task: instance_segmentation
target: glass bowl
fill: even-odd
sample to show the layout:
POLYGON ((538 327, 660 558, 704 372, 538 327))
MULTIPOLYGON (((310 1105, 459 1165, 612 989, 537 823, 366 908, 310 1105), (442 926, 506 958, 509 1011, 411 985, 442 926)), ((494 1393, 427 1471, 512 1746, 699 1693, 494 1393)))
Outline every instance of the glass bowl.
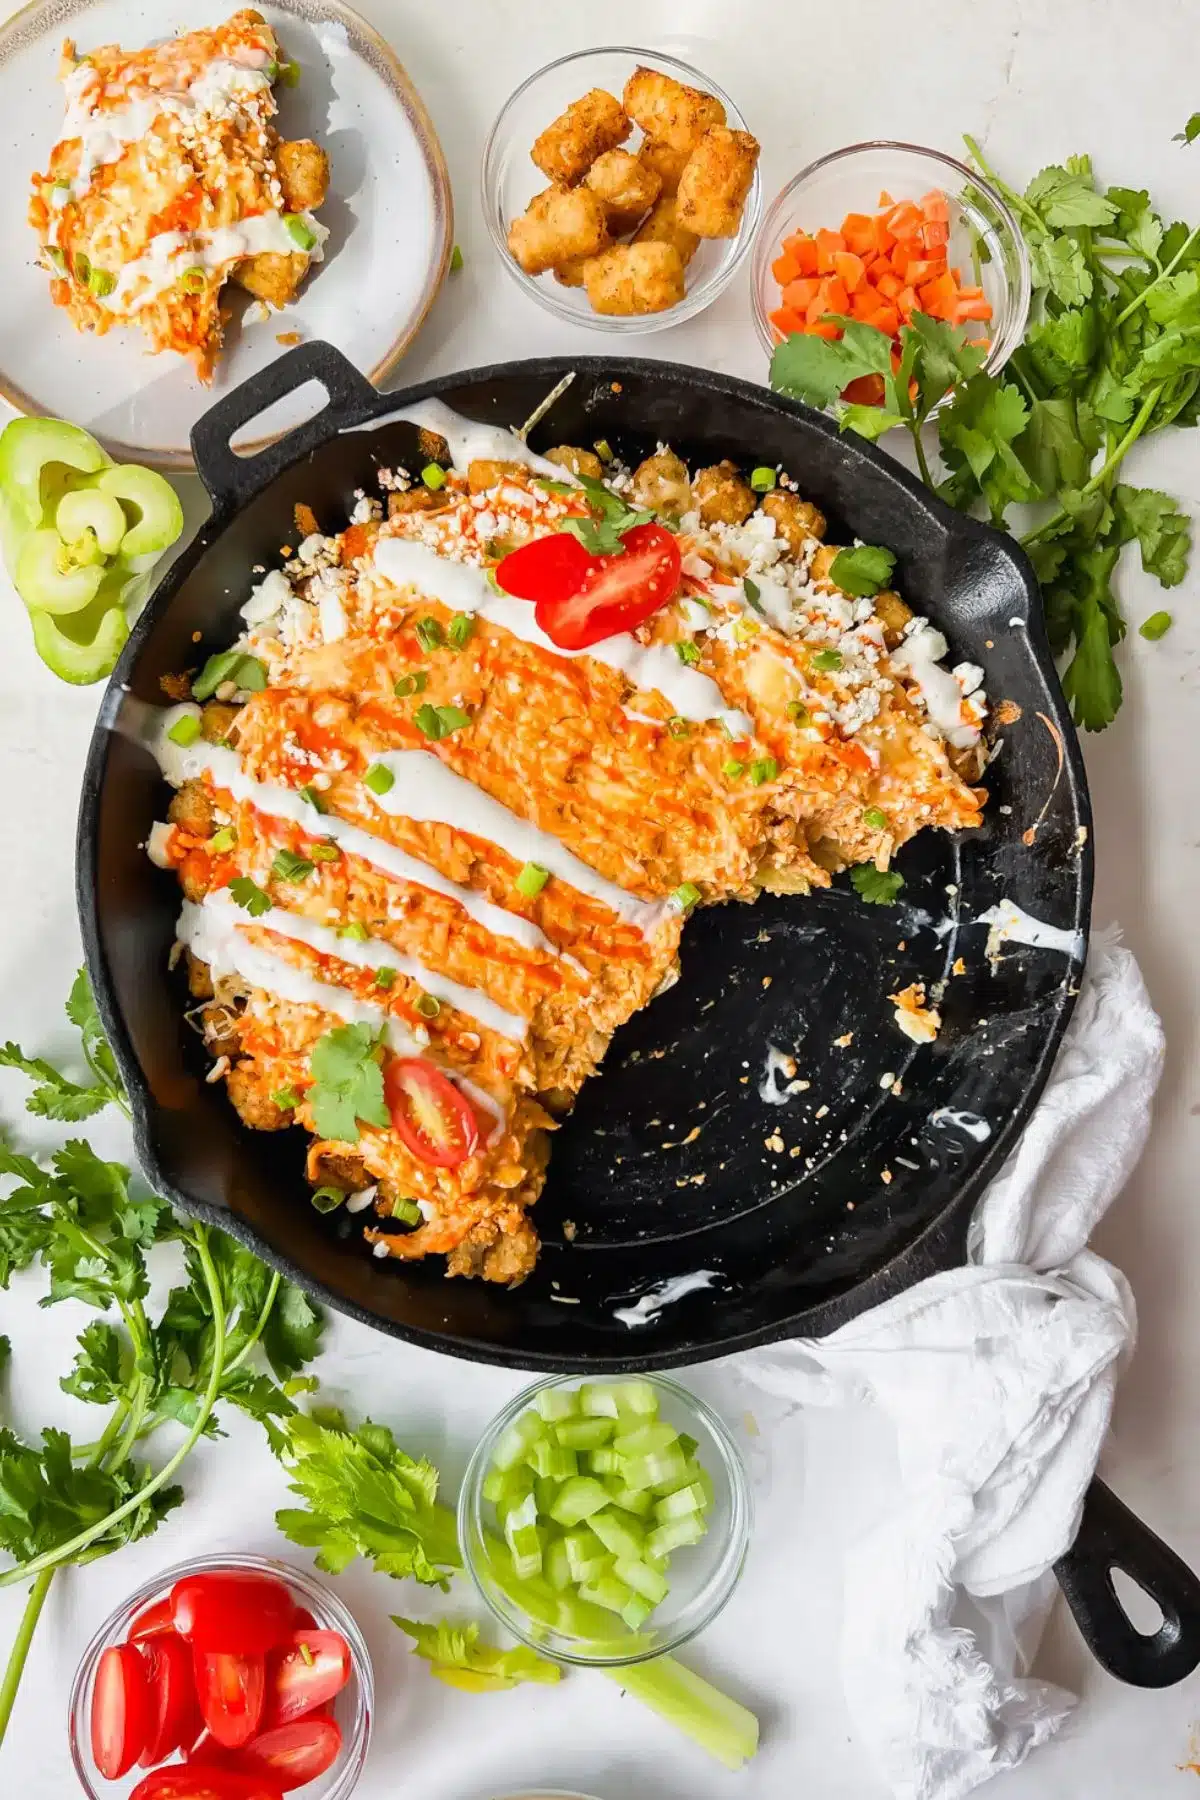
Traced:
POLYGON ((658 1376, 638 1376, 656 1389, 660 1418, 697 1440, 696 1458, 712 1479, 714 1493, 705 1537, 698 1544, 675 1551, 670 1562, 670 1591, 639 1631, 630 1630, 616 1614, 606 1617, 607 1636, 582 1639, 561 1629, 555 1621, 555 1597, 549 1587, 543 1617, 535 1618, 506 1592, 493 1565, 491 1549, 500 1539, 495 1513, 482 1492, 499 1438, 544 1390, 580 1387, 578 1375, 539 1382, 523 1391, 493 1420, 472 1456, 459 1495, 458 1530, 467 1569, 487 1606, 508 1631, 524 1644, 557 1661, 578 1666, 614 1667, 641 1662, 676 1650, 712 1622, 728 1601, 741 1575, 749 1543, 752 1519, 751 1493, 742 1458, 727 1426, 704 1402, 671 1380, 658 1376))
POLYGON ((90 1711, 93 1682, 101 1653, 110 1646, 124 1641, 136 1614, 167 1595, 175 1582, 185 1576, 229 1569, 253 1571, 275 1576, 287 1586, 296 1604, 311 1611, 317 1628, 337 1630, 348 1642, 351 1653, 351 1678, 335 1699, 331 1708, 342 1733, 343 1745, 338 1759, 325 1774, 296 1791, 301 1800, 346 1800, 357 1786, 364 1766, 371 1734, 374 1699, 373 1673, 368 1648, 354 1619, 338 1597, 315 1577, 290 1565, 255 1555, 220 1552, 183 1562, 164 1571, 138 1589, 104 1622, 88 1645, 77 1668, 70 1695, 68 1728, 71 1756, 81 1787, 90 1800, 123 1800, 149 1771, 137 1765, 116 1782, 106 1779, 97 1771, 91 1754, 90 1711))
POLYGON ((821 227, 836 229, 849 211, 878 211, 878 195, 885 190, 897 201, 917 199, 932 188, 941 189, 950 204, 949 264, 969 270, 979 256, 978 280, 993 309, 990 349, 985 366, 988 373, 997 374, 1023 339, 1030 307, 1031 277, 1027 248, 1010 210, 988 183, 955 158, 917 145, 881 140, 848 146, 810 163, 786 185, 769 209, 756 241, 752 267, 752 288, 755 324, 763 348, 769 356, 780 336, 767 316, 780 305, 778 284, 771 271, 782 239, 797 229, 813 234, 821 227))
MULTIPOLYGON (((663 312, 621 316, 594 313, 583 289, 562 286, 551 273, 531 278, 508 253, 507 236, 510 223, 548 182, 529 156, 535 138, 574 101, 593 88, 603 88, 619 97, 626 81, 638 65, 652 68, 714 95, 723 103, 731 129, 750 129, 732 100, 711 78, 678 59, 638 48, 614 46, 570 53, 541 68, 516 89, 499 114, 487 139, 482 162, 482 206, 486 223, 505 268, 523 290, 557 317, 604 332, 646 333, 680 323, 703 311, 727 286, 750 247, 762 208, 761 176, 757 167, 735 238, 703 240, 686 271, 686 296, 680 303, 663 312)), ((637 126, 623 148, 636 150, 643 137, 637 126)))

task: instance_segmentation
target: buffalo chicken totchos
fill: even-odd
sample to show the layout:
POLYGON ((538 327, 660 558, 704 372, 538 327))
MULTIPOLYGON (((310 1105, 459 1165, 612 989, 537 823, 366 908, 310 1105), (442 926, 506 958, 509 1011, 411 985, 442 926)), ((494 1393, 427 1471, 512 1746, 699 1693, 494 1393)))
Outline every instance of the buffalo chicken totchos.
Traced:
POLYGON ((383 501, 360 495, 347 529, 298 509, 298 548, 252 587, 239 640, 195 674, 169 678, 170 706, 156 712, 151 743, 175 795, 147 850, 183 887, 177 941, 215 1080, 253 1129, 305 1128, 314 1203, 359 1212, 378 1256, 445 1256, 447 1272, 516 1284, 533 1269, 538 1245, 530 1211, 544 1180, 551 1134, 621 1024, 676 978, 679 938, 693 906, 824 887, 848 864, 886 870, 896 848, 926 826, 955 831, 981 822, 984 703, 978 667, 946 667, 946 640, 894 592, 862 578, 863 558, 824 543, 825 521, 782 472, 717 465, 691 470, 665 445, 631 471, 601 452, 565 447, 538 458, 514 434, 472 424, 431 401, 400 414, 422 427, 423 475, 385 472, 383 501))
POLYGON ((45 172, 35 175, 29 211, 55 304, 64 307, 77 329, 102 335, 116 325, 139 326, 152 351, 172 350, 191 360, 201 380, 210 380, 226 323, 222 289, 231 280, 266 307, 280 308, 292 300, 313 263, 320 261, 328 231, 313 215, 325 199, 330 167, 324 151, 310 140, 282 141, 276 132, 274 87, 296 78, 271 28, 257 12, 246 9, 214 29, 193 31, 152 48, 130 52, 109 44, 80 57, 71 41, 64 44, 61 73, 67 100, 66 118, 45 172))

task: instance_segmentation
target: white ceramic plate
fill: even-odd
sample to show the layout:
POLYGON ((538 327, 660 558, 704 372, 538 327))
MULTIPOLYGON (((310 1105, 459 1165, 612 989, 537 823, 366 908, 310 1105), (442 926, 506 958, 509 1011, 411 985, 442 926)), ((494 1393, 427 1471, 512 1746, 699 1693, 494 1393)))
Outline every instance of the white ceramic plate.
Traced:
MULTIPOLYGON (((0 31, 0 274, 0 393, 21 411, 68 418, 94 432, 116 456, 173 468, 190 468, 189 429, 212 401, 280 356, 279 333, 328 340, 375 382, 387 376, 420 326, 445 275, 453 241, 452 199, 442 152, 429 117, 398 60, 377 33, 339 0, 283 0, 258 6, 301 71, 297 87, 277 90, 281 135, 315 138, 331 157, 330 193, 319 215, 331 231, 324 262, 312 269, 295 303, 258 324, 231 322, 212 386, 199 384, 189 364, 169 353, 149 355, 138 332, 116 327, 101 339, 80 334, 50 299, 46 273, 35 265, 36 238, 26 219, 31 173, 44 167, 63 120, 62 90, 56 75, 61 40, 72 36, 81 51, 112 41, 134 49, 189 30, 217 24, 236 11, 240 0, 189 0, 185 7, 159 0, 36 0, 0 31)), ((287 410, 272 409, 271 432, 281 435, 308 416, 303 397, 296 395, 287 410)))

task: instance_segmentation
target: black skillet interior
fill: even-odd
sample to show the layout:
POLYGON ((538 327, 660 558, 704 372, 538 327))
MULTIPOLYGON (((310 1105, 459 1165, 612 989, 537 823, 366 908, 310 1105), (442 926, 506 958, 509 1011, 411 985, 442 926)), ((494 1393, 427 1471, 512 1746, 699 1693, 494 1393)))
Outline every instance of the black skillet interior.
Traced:
POLYGON ((380 397, 325 345, 297 350, 216 407, 196 429, 196 461, 214 497, 214 516, 139 620, 103 708, 86 776, 80 824, 79 897, 89 964, 134 1102, 140 1151, 148 1176, 185 1206, 218 1219, 326 1299, 383 1329, 453 1353, 516 1366, 590 1369, 677 1365, 790 1333, 820 1333, 961 1253, 968 1207, 1005 1154, 1040 1090, 1072 1006, 1080 961, 1060 950, 1008 944, 993 958, 979 915, 1004 898, 1068 934, 1086 932, 1091 882, 1088 799, 1077 747, 1054 679, 1030 570, 1008 541, 944 509, 891 461, 813 414, 746 383, 669 364, 580 359, 513 364, 428 382, 403 398, 435 394, 470 417, 517 426, 571 368, 575 379, 531 436, 536 445, 606 439, 630 462, 667 439, 692 462, 780 463, 828 514, 834 540, 855 535, 895 550, 900 590, 950 636, 954 658, 983 664, 992 700, 1007 703, 983 827, 958 839, 927 832, 902 851, 903 903, 867 905, 840 879, 825 893, 701 911, 685 931, 682 980, 624 1028, 553 1144, 550 1175, 536 1214, 545 1246, 537 1273, 516 1292, 442 1278, 438 1268, 375 1261, 349 1218, 315 1214, 302 1179, 304 1136, 250 1133, 204 1076, 200 1046, 184 1024, 182 984, 164 973, 179 899, 174 878, 152 868, 140 846, 166 803, 162 782, 131 728, 138 703, 160 702, 159 679, 231 640, 256 566, 275 562, 301 500, 333 531, 379 470, 416 458, 413 426, 382 421, 401 397, 380 397), (281 443, 245 462, 229 451, 229 435, 288 390, 315 376, 332 396, 329 410, 281 443), (938 998, 945 1023, 936 1044, 917 1049, 897 1029, 888 996, 918 979, 938 998), (691 1292, 656 1308, 662 1284, 690 1277, 691 1292))

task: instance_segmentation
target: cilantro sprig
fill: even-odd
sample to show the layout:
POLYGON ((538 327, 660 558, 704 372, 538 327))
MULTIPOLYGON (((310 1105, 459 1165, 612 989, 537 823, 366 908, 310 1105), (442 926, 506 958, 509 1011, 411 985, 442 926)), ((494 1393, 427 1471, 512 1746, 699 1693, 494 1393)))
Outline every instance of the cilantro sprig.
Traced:
POLYGON ((622 497, 596 478, 580 475, 575 483, 566 483, 540 477, 535 478, 538 485, 551 492, 577 497, 581 488, 591 508, 592 517, 573 516, 562 521, 558 528, 575 536, 592 555, 615 555, 624 553, 623 535, 636 526, 651 522, 655 516, 654 512, 632 508, 622 497))
POLYGON ((359 1121, 383 1127, 391 1121, 384 1095, 383 1075, 378 1056, 378 1036, 367 1024, 349 1024, 331 1029, 318 1040, 309 1059, 313 1083, 307 1095, 317 1130, 322 1137, 355 1143, 360 1138, 359 1121))
MULTIPOLYGON (((93 1560, 151 1534, 184 1497, 174 1478, 199 1438, 219 1435, 218 1406, 229 1402, 258 1419, 276 1442, 295 1408, 289 1391, 298 1372, 318 1351, 324 1321, 305 1295, 221 1233, 199 1222, 179 1220, 165 1201, 139 1187, 126 1166, 101 1159, 85 1141, 68 1140, 44 1160, 19 1152, 0 1136, 0 1289, 7 1289, 14 1275, 39 1265, 47 1280, 43 1306, 78 1301, 96 1314, 79 1333, 73 1362, 60 1384, 69 1395, 108 1413, 94 1441, 76 1444, 64 1431, 47 1427, 36 1444, 0 1427, 0 1552, 10 1560, 0 1571, 0 1586, 31 1584, 25 1613, 0 1684, 0 1742, 5 1733, 39 1613, 57 1570, 93 1560), (147 1253, 165 1245, 182 1257, 182 1278, 156 1317, 151 1306, 147 1253), (174 1444, 157 1468, 141 1455, 142 1445, 161 1430, 174 1434, 174 1444)), ((70 1081, 47 1061, 8 1045, 4 1062, 34 1079, 33 1110, 53 1119, 87 1117, 100 1094, 129 1109, 83 973, 72 987, 67 1012, 80 1031, 83 1057, 96 1079, 91 1089, 70 1081)), ((2 1339, 0 1363, 11 1353, 2 1339)))

